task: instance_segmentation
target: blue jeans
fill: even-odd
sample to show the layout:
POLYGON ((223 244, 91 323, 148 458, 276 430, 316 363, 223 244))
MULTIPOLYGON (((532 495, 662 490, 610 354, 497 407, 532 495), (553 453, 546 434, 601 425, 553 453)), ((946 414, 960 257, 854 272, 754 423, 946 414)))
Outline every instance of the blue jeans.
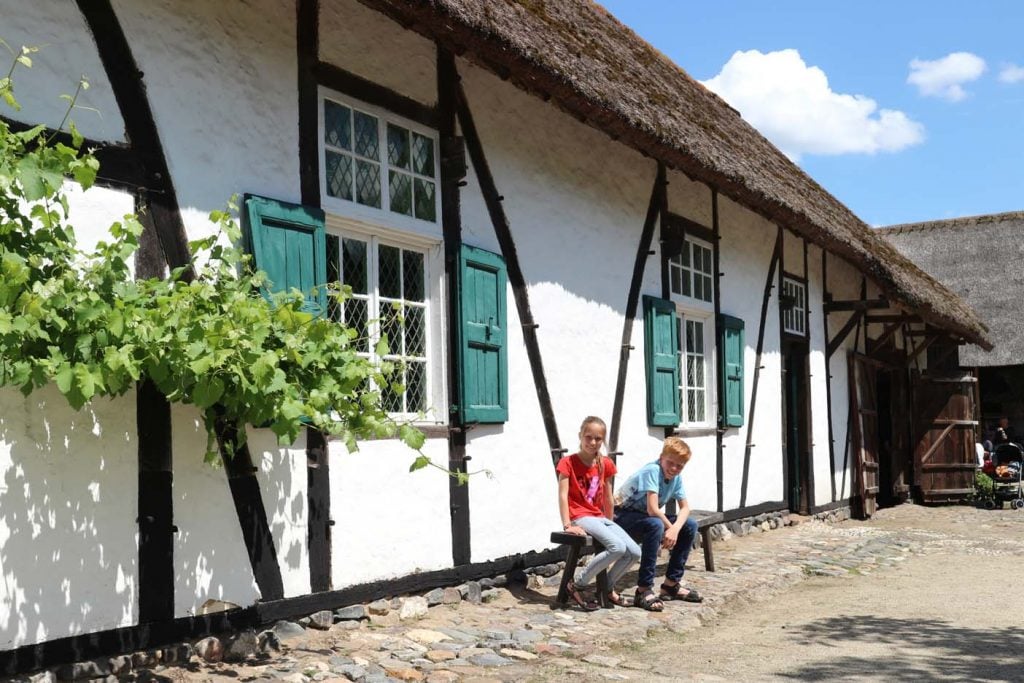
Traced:
POLYGON ((608 589, 614 591, 617 582, 641 554, 641 549, 633 539, 620 527, 606 517, 584 517, 573 520, 573 524, 582 528, 591 536, 603 545, 605 550, 595 555, 576 580, 577 586, 588 586, 601 571, 611 566, 608 572, 608 589))
MULTIPOLYGON (((650 588, 654 585, 658 553, 666 530, 663 523, 659 518, 651 516, 644 512, 632 510, 620 510, 615 517, 615 522, 625 530, 630 536, 638 541, 641 547, 641 557, 638 578, 638 587, 650 588)), ((669 553, 669 559, 666 571, 666 579, 675 582, 681 581, 685 568, 685 564, 694 542, 698 529, 697 522, 692 518, 688 518, 680 530, 676 544, 669 553)), ((676 520, 676 515, 667 515, 673 524, 676 520)))

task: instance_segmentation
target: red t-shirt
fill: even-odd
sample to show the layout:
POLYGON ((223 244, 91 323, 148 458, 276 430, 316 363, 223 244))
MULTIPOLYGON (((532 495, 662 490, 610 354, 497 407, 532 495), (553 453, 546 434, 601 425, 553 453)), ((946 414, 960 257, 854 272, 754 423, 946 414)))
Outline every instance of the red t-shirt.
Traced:
POLYGON ((583 462, 577 454, 561 458, 556 467, 556 472, 568 478, 568 504, 570 520, 585 517, 604 517, 603 506, 605 488, 609 479, 618 472, 613 461, 605 456, 599 456, 589 468, 583 462), (603 460, 603 479, 598 463, 603 460))

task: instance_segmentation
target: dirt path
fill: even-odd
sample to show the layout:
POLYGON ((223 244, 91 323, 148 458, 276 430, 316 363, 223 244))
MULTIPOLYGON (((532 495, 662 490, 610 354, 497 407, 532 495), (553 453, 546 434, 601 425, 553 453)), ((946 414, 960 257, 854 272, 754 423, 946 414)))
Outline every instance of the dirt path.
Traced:
MULTIPOLYGON (((921 544, 922 553, 909 553, 897 569, 843 577, 812 577, 765 601, 737 606, 700 628, 682 634, 658 633, 640 647, 614 648, 607 654, 623 658, 614 672, 597 669, 568 671, 568 679, 616 678, 711 681, 818 680, 871 681, 1024 681, 1024 514, 1007 511, 986 512, 969 508, 923 508, 909 516, 904 508, 898 516, 880 515, 870 526, 897 531, 921 544)), ((550 668, 540 679, 555 674, 550 668)))

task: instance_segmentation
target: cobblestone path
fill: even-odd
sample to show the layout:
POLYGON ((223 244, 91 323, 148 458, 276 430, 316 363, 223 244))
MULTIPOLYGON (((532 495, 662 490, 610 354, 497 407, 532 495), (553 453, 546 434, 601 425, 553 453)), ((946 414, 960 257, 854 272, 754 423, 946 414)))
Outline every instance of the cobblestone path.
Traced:
MULTIPOLYGON (((551 608, 559 575, 530 575, 528 583, 486 588, 479 603, 459 599, 448 589, 449 603, 425 609, 425 602, 383 601, 326 619, 321 630, 283 622, 275 627, 281 649, 238 663, 205 663, 195 657, 185 666, 162 665, 130 675, 138 680, 287 681, 427 681, 431 683, 538 680, 671 680, 674 669, 644 655, 649 640, 692 631, 708 621, 739 610, 757 610, 756 604, 810 577, 834 577, 836 581, 862 574, 897 571, 910 556, 943 553, 954 547, 958 553, 1024 556, 1024 512, 983 510, 957 506, 931 508, 905 505, 881 511, 869 522, 846 521, 834 524, 812 521, 715 543, 717 573, 704 572, 700 549, 693 552, 685 580, 705 596, 704 604, 668 603, 661 614, 634 608, 616 608, 589 613, 551 608)), ((627 587, 636 574, 629 574, 622 584, 627 587)))

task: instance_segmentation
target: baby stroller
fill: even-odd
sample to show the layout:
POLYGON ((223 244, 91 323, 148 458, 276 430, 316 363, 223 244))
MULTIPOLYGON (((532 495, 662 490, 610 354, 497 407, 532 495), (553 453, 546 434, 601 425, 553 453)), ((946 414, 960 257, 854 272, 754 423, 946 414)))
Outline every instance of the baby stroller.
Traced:
POLYGON ((993 495, 986 505, 990 509, 997 506, 1002 507, 1004 502, 1010 502, 1012 509, 1024 509, 1024 486, 1022 486, 1022 470, 1024 470, 1024 448, 1013 442, 997 445, 992 454, 992 471, 989 475, 993 483, 993 495))

